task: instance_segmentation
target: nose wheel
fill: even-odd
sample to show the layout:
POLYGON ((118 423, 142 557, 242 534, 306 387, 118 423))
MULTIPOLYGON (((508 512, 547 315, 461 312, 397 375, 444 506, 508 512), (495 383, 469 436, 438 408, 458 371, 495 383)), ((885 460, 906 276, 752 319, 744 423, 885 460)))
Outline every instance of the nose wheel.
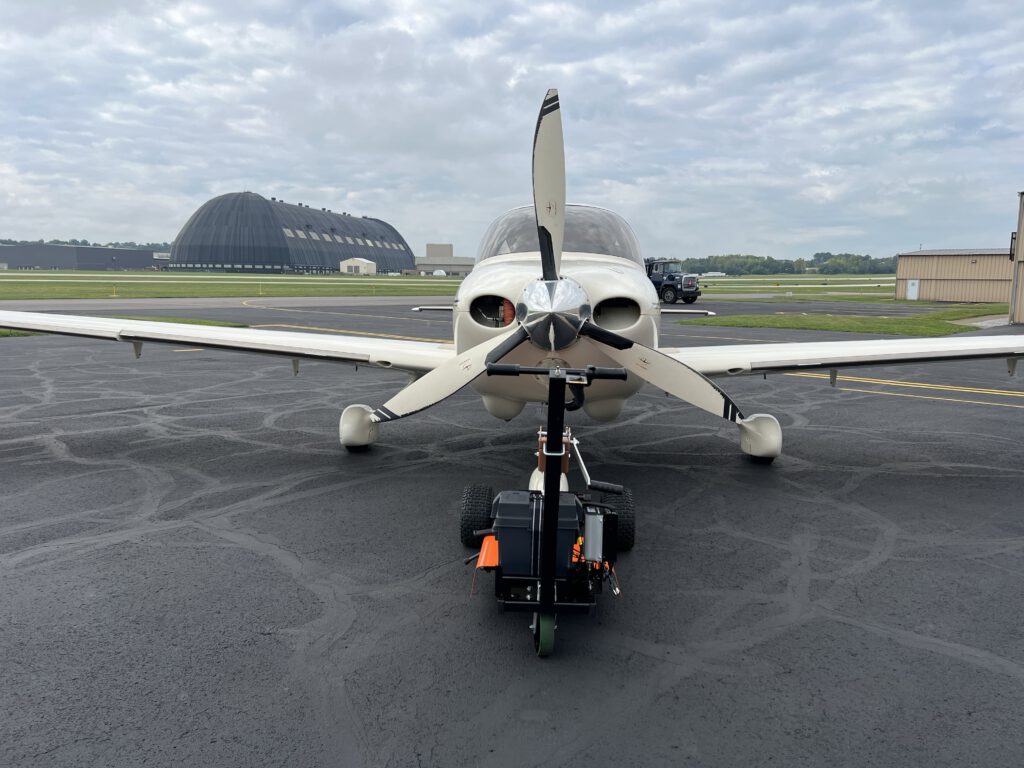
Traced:
POLYGON ((554 650, 555 613, 535 613, 533 616, 533 622, 532 627, 534 639, 534 647, 538 657, 544 657, 549 656, 554 650))

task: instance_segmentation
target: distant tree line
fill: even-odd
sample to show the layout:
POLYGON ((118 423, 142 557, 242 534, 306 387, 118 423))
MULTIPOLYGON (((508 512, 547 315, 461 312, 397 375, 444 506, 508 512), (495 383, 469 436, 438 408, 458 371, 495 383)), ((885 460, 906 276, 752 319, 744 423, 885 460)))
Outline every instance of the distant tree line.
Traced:
POLYGON ((162 252, 170 251, 172 244, 164 242, 137 243, 133 241, 122 242, 92 243, 86 239, 77 239, 73 238, 68 240, 55 239, 47 240, 40 239, 34 240, 17 240, 5 238, 0 238, 0 244, 8 245, 46 244, 57 245, 90 246, 147 250, 162 252))
POLYGON ((894 273, 896 268, 896 257, 873 258, 869 255, 842 253, 820 252, 814 254, 810 260, 799 258, 791 260, 745 254, 716 255, 700 258, 681 259, 684 271, 697 273, 720 272, 733 276, 746 275, 801 274, 814 267, 820 274, 877 274, 894 273))
POLYGON ((850 253, 835 254, 826 252, 814 254, 811 261, 811 266, 817 266, 820 273, 827 274, 873 274, 896 273, 896 256, 881 258, 873 258, 869 255, 850 254, 850 253))

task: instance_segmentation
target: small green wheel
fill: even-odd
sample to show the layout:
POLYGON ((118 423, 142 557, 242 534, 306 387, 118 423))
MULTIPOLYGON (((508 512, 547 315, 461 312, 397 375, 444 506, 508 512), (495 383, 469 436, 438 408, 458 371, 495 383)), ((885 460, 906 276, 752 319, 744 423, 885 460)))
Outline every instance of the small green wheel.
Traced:
POLYGON ((553 613, 535 613, 533 625, 534 641, 535 651, 539 657, 545 657, 550 655, 554 648, 555 616, 553 613))

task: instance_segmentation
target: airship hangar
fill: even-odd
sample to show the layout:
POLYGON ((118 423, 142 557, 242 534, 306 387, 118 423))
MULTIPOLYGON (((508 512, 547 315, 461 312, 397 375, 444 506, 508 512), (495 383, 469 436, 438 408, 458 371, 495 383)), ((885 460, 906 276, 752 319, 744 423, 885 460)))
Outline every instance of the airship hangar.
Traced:
POLYGON ((313 208, 300 203, 292 204, 272 197, 268 200, 254 191, 221 195, 206 202, 190 217, 174 241, 168 269, 173 271, 280 272, 324 273, 338 272, 341 261, 358 258, 375 262, 378 272, 398 272, 415 267, 412 249, 395 227, 380 219, 335 212, 326 208, 313 208))

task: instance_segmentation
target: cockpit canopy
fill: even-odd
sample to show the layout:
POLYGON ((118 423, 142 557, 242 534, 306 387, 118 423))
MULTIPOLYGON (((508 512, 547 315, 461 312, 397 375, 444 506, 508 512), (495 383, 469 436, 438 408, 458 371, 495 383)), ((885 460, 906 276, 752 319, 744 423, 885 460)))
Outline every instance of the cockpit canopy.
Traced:
MULTIPOLYGON (((580 205, 567 205, 565 211, 565 231, 562 251, 608 255, 621 257, 642 266, 643 262, 637 240, 629 225, 621 216, 605 209, 580 205)), ((508 211, 492 223, 483 237, 477 257, 477 262, 503 254, 534 252, 539 250, 537 226, 533 206, 525 206, 508 211)))

